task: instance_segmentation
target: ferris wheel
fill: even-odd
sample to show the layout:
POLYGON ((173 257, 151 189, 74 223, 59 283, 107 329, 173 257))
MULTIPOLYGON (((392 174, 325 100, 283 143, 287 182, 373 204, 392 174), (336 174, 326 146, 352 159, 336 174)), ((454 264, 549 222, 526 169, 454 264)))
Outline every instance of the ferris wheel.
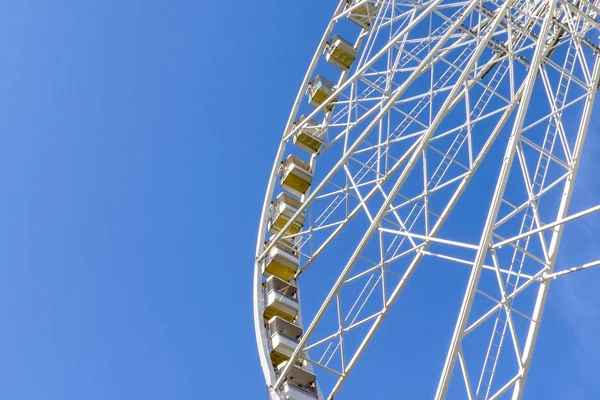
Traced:
POLYGON ((466 272, 452 320, 458 312, 446 355, 441 354, 437 387, 429 388, 435 399, 522 399, 552 279, 597 266, 600 260, 566 268, 554 268, 565 226, 600 209, 596 206, 570 214, 569 207, 600 79, 600 0, 341 0, 334 11, 303 80, 286 125, 269 179, 258 232, 254 278, 254 320, 259 356, 270 398, 297 400, 332 399, 339 394, 394 305, 421 268, 434 277, 433 264, 454 265, 466 272), (315 305, 309 312, 300 307, 300 294, 315 305))

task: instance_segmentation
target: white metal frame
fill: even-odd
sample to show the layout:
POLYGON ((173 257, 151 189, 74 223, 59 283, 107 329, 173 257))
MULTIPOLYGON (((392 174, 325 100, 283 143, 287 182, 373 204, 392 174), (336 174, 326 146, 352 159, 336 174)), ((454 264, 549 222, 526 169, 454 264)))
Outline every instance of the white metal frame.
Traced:
POLYGON ((264 247, 269 204, 276 194, 278 165, 289 149, 288 143, 300 127, 292 127, 301 110, 305 86, 316 74, 326 42, 349 11, 344 0, 339 3, 312 60, 293 107, 274 164, 263 207, 257 243, 254 282, 255 329, 262 369, 272 398, 276 400, 292 366, 302 352, 308 370, 315 366, 336 379, 326 398, 336 396, 423 257, 436 257, 473 268, 435 398, 443 400, 455 379, 463 384, 466 399, 497 399, 511 391, 513 400, 522 397, 551 279, 600 265, 597 261, 559 272, 553 270, 565 223, 599 210, 599 206, 568 216, 568 208, 600 77, 597 46, 589 38, 590 31, 598 28, 596 5, 579 0, 401 1, 378 1, 378 14, 369 30, 360 31, 355 45, 361 48, 354 68, 340 74, 335 92, 319 107, 308 113, 306 120, 316 119, 321 111, 327 133, 324 148, 310 158, 311 167, 316 168, 318 157, 337 157, 328 171, 318 171, 311 191, 302 197, 303 204, 280 232, 270 237, 271 244, 264 247), (303 261, 296 278, 318 267, 319 256, 347 229, 351 229, 358 214, 370 222, 316 314, 312 318, 285 368, 277 375, 269 359, 269 343, 263 320, 262 261, 276 240, 293 238, 303 261), (497 138, 513 117, 510 137, 479 245, 439 237, 440 230, 497 138), (462 342, 495 318, 489 346, 481 352, 483 362, 469 359, 462 351, 462 342), (527 109, 534 91, 543 88, 548 106, 543 115, 529 116, 527 109), (516 298, 537 286, 536 302, 526 311, 512 307, 516 298), (347 348, 343 338, 366 324, 369 328, 357 348, 347 348), (494 124, 482 145, 474 145, 473 133, 484 120, 494 124), (554 217, 539 206, 562 187, 562 195, 554 217), (481 296, 496 302, 484 315, 472 315, 472 305, 481 296), (324 335, 319 330, 330 309, 335 311, 337 330, 324 335), (528 195, 516 204, 505 195, 513 185, 523 184, 528 195), (582 106, 578 131, 573 133, 562 119, 582 106), (483 273, 497 277, 498 293, 494 296, 479 282, 483 273), (513 362, 519 367, 509 380, 498 376, 498 364, 513 362), (294 235, 284 234, 302 212, 308 217, 302 232, 294 235), (454 251, 432 250, 438 246, 474 251, 474 261, 457 256, 454 251), (342 288, 362 282, 362 290, 344 298, 342 288), (520 332, 513 318, 525 318, 530 321, 527 332, 520 332), (499 351, 510 342, 516 357, 511 361, 499 351), (367 259, 371 267, 355 272, 358 261, 367 259), (338 98, 334 111, 326 111, 325 103, 338 98), (431 201, 447 196, 443 207, 431 201), (369 253, 373 244, 380 249, 378 254, 369 253), (413 188, 419 175, 422 186, 413 188), (353 304, 346 314, 343 304, 353 304), (379 292, 379 308, 373 306, 379 292), (313 359, 307 352, 322 354, 313 359))

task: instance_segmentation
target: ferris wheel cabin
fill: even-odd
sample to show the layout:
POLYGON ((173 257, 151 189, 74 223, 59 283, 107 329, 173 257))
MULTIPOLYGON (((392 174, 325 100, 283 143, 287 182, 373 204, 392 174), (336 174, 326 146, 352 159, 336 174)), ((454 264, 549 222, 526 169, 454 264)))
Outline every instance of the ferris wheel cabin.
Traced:
MULTIPOLYGON (((271 348, 271 352, 270 356, 274 367, 284 362, 289 360, 292 354, 298 345, 300 336, 302 335, 302 328, 297 325, 277 316, 275 316, 268 321, 267 325, 270 333, 271 348)), ((302 362, 300 358, 296 361, 300 366, 302 362)))
POLYGON ((291 243, 285 240, 279 239, 270 250, 267 255, 264 262, 263 273, 268 276, 273 275, 283 280, 288 281, 293 278, 299 266, 299 258, 291 243))
MULTIPOLYGON (((335 89, 335 85, 328 80, 318 75, 313 81, 309 83, 307 90, 308 100, 309 104, 314 107, 318 107, 322 104, 334 93, 335 89)), ((325 107, 328 111, 332 110, 337 99, 333 98, 325 107)))
POLYGON ((310 153, 314 153, 318 152, 322 145, 325 132, 317 122, 312 119, 308 120, 306 115, 302 115, 294 124, 294 128, 301 126, 293 138, 293 142, 297 147, 310 153))
POLYGON ((313 175, 309 164, 303 161, 294 155, 290 154, 282 164, 280 170, 280 183, 281 187, 296 195, 301 196, 306 193, 312 182, 313 175))
POLYGON ((348 42, 338 35, 336 35, 328 42, 325 51, 325 57, 328 62, 340 69, 344 71, 348 70, 351 66, 355 59, 358 51, 348 42))
MULTIPOLYGON (((282 192, 277 197, 272 203, 269 212, 268 231, 273 234, 280 232, 302 205, 300 201, 291 196, 286 193, 282 192)), ((305 213, 303 212, 295 219, 285 233, 288 234, 296 234, 302 229, 305 219, 305 213)))
POLYGON ((371 1, 355 0, 348 0, 346 6, 346 10, 351 10, 347 18, 360 26, 365 29, 370 29, 371 24, 373 20, 376 16, 378 12, 378 7, 375 3, 371 1))
POLYGON ((292 284, 282 280, 274 276, 270 276, 264 284, 266 296, 266 305, 263 314, 263 316, 267 321, 276 316, 280 317, 290 322, 294 322, 298 313, 299 306, 296 293, 297 293, 297 288, 292 284))
MULTIPOLYGON (((296 365, 291 368, 291 372, 282 386, 282 393, 285 399, 292 400, 314 400, 318 398, 317 384, 315 375, 313 372, 296 365)), ((287 361, 277 366, 278 373, 280 373, 287 364, 287 361)))

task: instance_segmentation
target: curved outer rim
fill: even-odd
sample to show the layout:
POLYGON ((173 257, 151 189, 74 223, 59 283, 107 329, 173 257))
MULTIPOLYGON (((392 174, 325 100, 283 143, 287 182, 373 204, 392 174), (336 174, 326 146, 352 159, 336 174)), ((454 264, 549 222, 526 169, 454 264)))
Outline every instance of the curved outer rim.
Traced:
MULTIPOLYGON (((255 333, 260 362, 267 385, 271 393, 272 398, 279 398, 278 394, 271 390, 276 380, 274 370, 270 361, 268 341, 264 327, 263 313, 264 299, 262 287, 262 266, 258 259, 262 253, 266 235, 266 218, 277 181, 278 170, 282 159, 285 153, 286 141, 281 140, 273 165, 263 204, 261 216, 259 223, 256 247, 253 287, 253 308, 255 333)), ((336 23, 335 18, 343 9, 346 0, 340 1, 323 35, 300 87, 283 133, 282 138, 290 131, 301 103, 304 98, 304 93, 320 59, 328 39, 336 23)), ((319 388, 318 394, 319 398, 323 398, 319 388)), ((299 310, 299 319, 301 319, 301 310, 299 310)))

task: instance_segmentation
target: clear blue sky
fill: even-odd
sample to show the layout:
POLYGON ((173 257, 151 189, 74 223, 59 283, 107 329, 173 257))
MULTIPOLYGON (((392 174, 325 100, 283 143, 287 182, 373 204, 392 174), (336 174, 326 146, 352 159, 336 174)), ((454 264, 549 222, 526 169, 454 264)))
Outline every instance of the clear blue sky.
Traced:
MULTIPOLYGON (((251 283, 256 230, 268 174, 289 109, 309 61, 334 6, 322 0, 249 2, 245 1, 26 1, 6 0, 0 14, 0 99, 2 139, 0 149, 0 272, 0 398, 13 400, 202 399, 266 398, 255 345, 251 311, 251 283)), ((599 296, 588 283, 592 320, 574 317, 573 309, 551 299, 528 392, 530 399, 593 399, 600 391, 599 296)), ((432 379, 394 370, 389 359, 387 371, 360 369, 361 377, 341 398, 354 399, 400 397, 399 377, 414 385, 432 379)), ((574 283, 586 284, 585 276, 569 283, 556 283, 553 295, 561 291, 577 305, 581 291, 574 283)), ((369 359, 373 366, 384 362, 381 346, 374 346, 369 359)), ((445 333, 434 346, 446 348, 448 339, 445 333)), ((582 241, 573 241, 574 251, 581 251, 582 241)), ((415 346, 428 347, 426 340, 415 346)))

